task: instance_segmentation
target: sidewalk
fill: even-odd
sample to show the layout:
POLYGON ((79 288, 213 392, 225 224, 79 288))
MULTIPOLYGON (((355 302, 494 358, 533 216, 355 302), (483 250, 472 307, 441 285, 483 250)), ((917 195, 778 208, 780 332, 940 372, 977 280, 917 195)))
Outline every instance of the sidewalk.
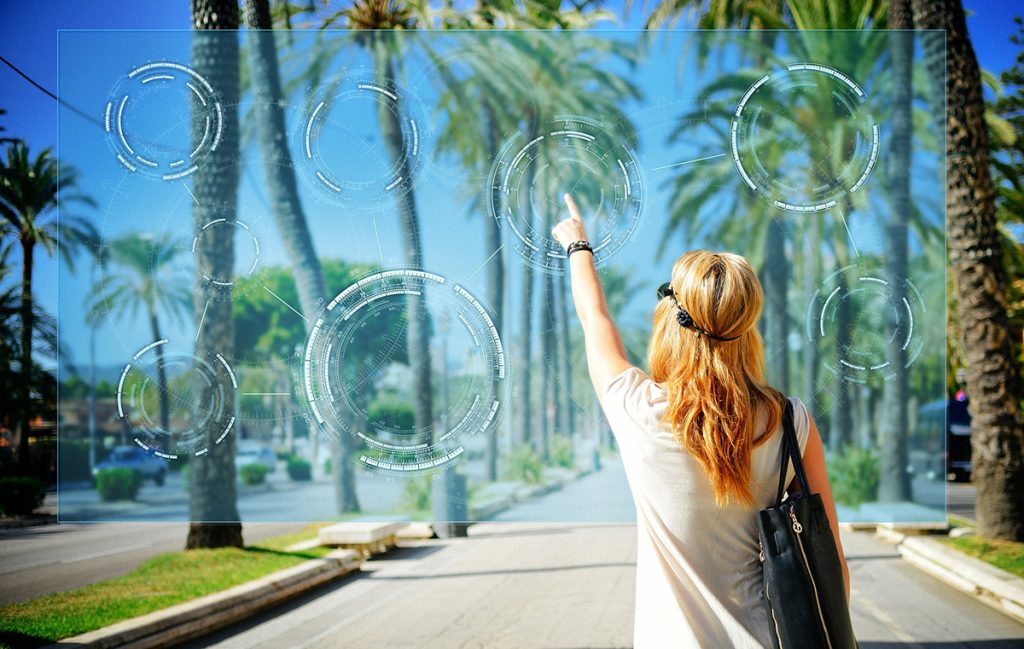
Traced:
MULTIPOLYGON (((471 526, 468 539, 429 540, 412 543, 363 564, 363 572, 188 645, 243 649, 247 647, 366 647, 540 649, 631 647, 635 581, 635 525, 629 524, 485 522, 471 526)), ((912 648, 1009 649, 1024 646, 1024 626, 934 578, 899 557, 894 546, 867 532, 842 532, 852 579, 852 616, 862 649, 912 648)), ((509 518, 544 512, 569 511, 585 494, 622 488, 623 474, 604 469, 533 502, 520 504, 501 515, 509 518)), ((632 503, 610 499, 602 516, 628 518, 632 503)), ((581 518, 595 514, 584 509, 581 518)))

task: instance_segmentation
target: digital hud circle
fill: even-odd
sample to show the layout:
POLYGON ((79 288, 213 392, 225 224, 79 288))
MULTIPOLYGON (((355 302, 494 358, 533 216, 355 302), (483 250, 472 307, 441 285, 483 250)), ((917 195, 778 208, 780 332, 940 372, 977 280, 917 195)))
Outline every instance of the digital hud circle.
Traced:
POLYGON ((464 440, 495 427, 502 402, 506 371, 505 353, 497 330, 483 305, 466 289, 438 275, 413 269, 399 269, 374 273, 349 286, 329 302, 309 334, 303 358, 303 380, 314 424, 333 438, 348 435, 354 438, 360 462, 369 470, 394 475, 429 473, 452 466, 465 451, 464 440), (417 421, 417 412, 430 411, 430 421, 417 421))
POLYGON ((504 142, 491 168, 486 200, 491 214, 508 225, 512 247, 529 263, 544 270, 559 271, 564 268, 565 251, 551 236, 550 231, 554 224, 567 216, 563 195, 572 194, 586 223, 596 263, 600 264, 613 255, 639 227, 645 198, 643 178, 634 151, 599 121, 587 117, 562 115, 553 119, 535 134, 519 131, 504 142))
POLYGON ((851 382, 864 383, 874 374, 887 381, 895 376, 896 371, 888 352, 890 343, 897 342, 906 368, 915 362, 926 345, 922 335, 925 307, 921 293, 909 279, 893 281, 880 272, 873 272, 853 266, 847 266, 828 277, 811 298, 806 319, 806 333, 809 341, 817 346, 825 357, 824 364, 830 371, 851 382))
POLYGON ((204 77, 187 66, 169 61, 160 61, 142 65, 132 70, 116 84, 104 109, 103 124, 107 140, 120 164, 130 172, 166 180, 178 180, 195 172, 204 157, 216 150, 221 141, 224 122, 223 108, 215 90, 204 77), (193 142, 193 119, 197 123, 198 142, 193 142))
POLYGON ((176 277, 201 295, 207 302, 237 299, 259 288, 266 273, 265 242, 274 240, 273 234, 258 215, 226 205, 214 205, 205 211, 205 216, 199 225, 193 225, 190 207, 178 205, 167 211, 163 231, 168 233, 166 250, 157 249, 154 254, 154 274, 165 262, 177 272, 176 277), (233 258, 230 266, 224 264, 222 258, 204 251, 222 250, 229 239, 233 245, 233 258))
POLYGON ((355 71, 344 74, 314 92, 297 122, 297 138, 300 148, 298 156, 304 177, 322 199, 335 204, 356 206, 362 209, 384 209, 391 205, 390 199, 403 195, 415 186, 426 160, 424 146, 431 133, 425 107, 414 93, 394 80, 378 77, 369 71, 355 71))
POLYGON ((864 186, 876 162, 879 149, 879 128, 867 108, 867 95, 857 82, 832 67, 807 63, 791 64, 784 70, 764 75, 746 91, 736 106, 731 125, 731 152, 735 166, 746 185, 778 208, 794 212, 817 212, 833 208, 842 197, 854 194, 864 186))
POLYGON ((211 445, 220 444, 234 429, 236 421, 233 406, 238 386, 236 377, 228 361, 219 353, 203 357, 171 348, 166 338, 144 346, 123 369, 116 389, 118 416, 128 428, 135 443, 152 453, 171 460, 188 455, 198 456, 207 453, 211 445))

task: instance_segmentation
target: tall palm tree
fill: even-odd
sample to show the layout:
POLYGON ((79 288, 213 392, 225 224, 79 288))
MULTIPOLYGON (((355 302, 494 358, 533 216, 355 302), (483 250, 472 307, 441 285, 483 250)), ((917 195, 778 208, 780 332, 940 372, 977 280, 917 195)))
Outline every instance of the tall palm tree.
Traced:
MULTIPOLYGON (((237 34, 220 30, 238 30, 240 14, 237 0, 192 0, 192 66, 218 90, 225 114, 223 136, 219 147, 208 155, 203 166, 191 176, 195 201, 193 208, 193 227, 197 231, 214 218, 235 219, 239 173, 237 161, 239 151, 238 114, 240 60, 237 34), (216 205, 226 206, 217 211, 216 205)), ((235 458, 235 435, 229 435, 219 444, 213 443, 220 432, 208 428, 204 432, 210 451, 190 459, 190 525, 185 548, 243 547, 242 529, 237 504, 235 458)), ((194 292, 194 309, 198 330, 195 343, 195 355, 202 357, 216 353, 228 353, 233 349, 234 333, 231 302, 227 299, 206 301, 201 289, 194 292)), ((234 240, 229 229, 217 227, 196 246, 197 267, 207 268, 212 276, 231 277, 234 265, 234 240)), ((203 126, 198 119, 193 119, 192 136, 194 143, 202 140, 203 126)), ((234 393, 226 391, 225 409, 234 410, 234 393)), ((208 395, 200 391, 200 398, 206 402, 208 395)), ((202 385, 199 390, 210 390, 212 386, 202 385)), ((197 273, 196 284, 202 282, 197 273)))
MULTIPOLYGON (((912 137, 912 79, 914 48, 913 33, 913 19, 909 0, 889 0, 888 25, 893 31, 889 34, 892 68, 890 157, 888 164, 890 209, 886 227, 889 249, 886 259, 886 276, 892 279, 893 301, 905 299, 905 284, 897 280, 908 277, 908 217, 911 211, 910 177, 912 137)), ((910 475, 905 468, 909 465, 906 430, 909 424, 908 401, 908 375, 905 369, 907 354, 900 341, 893 337, 887 343, 886 356, 890 367, 899 368, 885 387, 883 416, 879 433, 881 465, 879 501, 906 501, 912 498, 910 475)), ((895 331, 899 325, 889 313, 889 328, 895 331)))
MULTIPOLYGON (((154 236, 130 232, 119 236, 103 247, 104 267, 117 267, 117 272, 105 272, 99 280, 87 305, 87 321, 93 326, 111 315, 125 315, 134 318, 142 306, 154 342, 163 338, 160 317, 161 312, 177 320, 191 307, 191 291, 184 278, 173 273, 174 262, 183 246, 177 244, 166 234, 154 236)), ((163 361, 163 346, 158 346, 155 351, 157 359, 157 385, 159 394, 160 428, 166 432, 170 431, 170 403, 166 373, 163 361)))
POLYGON ((47 147, 34 159, 30 158, 28 148, 23 142, 13 142, 7 146, 5 159, 0 162, 0 213, 6 225, 4 236, 16 240, 21 252, 20 356, 18 360, 22 379, 19 383, 18 414, 18 444, 19 462, 28 464, 30 423, 32 412, 30 401, 32 387, 34 318, 35 314, 33 287, 34 256, 39 245, 50 256, 59 253, 73 269, 73 253, 79 243, 96 237, 87 221, 68 213, 67 208, 77 202, 93 207, 93 201, 77 190, 77 173, 72 169, 60 166, 47 147), (59 204, 65 212, 58 222, 57 215, 59 204))
POLYGON ((966 379, 972 417, 971 430, 973 479, 977 486, 976 508, 979 534, 989 538, 1024 541, 1024 441, 1020 410, 1021 386, 1013 351, 1013 333, 1009 326, 1003 288, 1006 284, 1002 248, 996 216, 996 191, 991 178, 989 144, 979 66, 967 30, 963 5, 957 0, 912 0, 914 23, 918 29, 945 29, 948 53, 945 71, 933 57, 932 77, 946 78, 947 100, 946 127, 946 213, 949 259, 958 305, 966 379))
MULTIPOLYGON (((244 11, 247 26, 255 31, 250 34, 250 79, 255 101, 255 114, 264 161, 266 179, 277 228, 292 264, 301 310, 307 321, 314 322, 326 293, 323 271, 317 256, 299 194, 285 128, 284 101, 280 73, 269 0, 245 0, 244 11)), ((355 482, 355 468, 351 461, 352 450, 349 435, 332 440, 337 461, 331 464, 338 478, 336 507, 339 513, 360 511, 355 482)))
MULTIPOLYGON (((357 36, 357 42, 369 52, 378 75, 385 79, 395 79, 396 47, 401 46, 395 32, 417 28, 416 16, 410 4, 397 0, 356 0, 353 5, 341 12, 349 29, 366 32, 357 36)), ((417 315, 428 312, 423 295, 408 295, 407 300, 408 314, 406 336, 413 375, 415 420, 418 429, 429 430, 434 421, 428 322, 417 315)), ((405 265, 410 268, 423 268, 422 241, 415 193, 410 189, 395 198, 403 244, 405 265)), ((408 160, 404 153, 403 135, 399 115, 380 103, 378 113, 378 121, 385 148, 398 176, 405 178, 412 177, 408 160)))

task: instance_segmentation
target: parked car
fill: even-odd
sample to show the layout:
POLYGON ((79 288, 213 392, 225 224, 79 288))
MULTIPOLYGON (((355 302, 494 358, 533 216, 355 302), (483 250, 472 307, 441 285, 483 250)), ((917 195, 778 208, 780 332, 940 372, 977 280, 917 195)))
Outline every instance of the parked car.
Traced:
POLYGON ((261 464, 267 467, 268 472, 274 472, 276 464, 276 456, 272 449, 266 446, 254 444, 243 444, 238 445, 235 460, 236 470, 246 465, 255 464, 261 464))
POLYGON ((153 479, 157 486, 163 486, 169 469, 167 460, 158 456, 150 454, 139 446, 116 446, 106 460, 95 465, 93 469, 93 475, 104 469, 123 468, 138 470, 144 479, 153 479))
POLYGON ((972 472, 971 419, 967 400, 951 399, 932 402, 924 405, 918 411, 918 424, 945 429, 945 447, 939 471, 943 471, 948 481, 970 481, 972 472))

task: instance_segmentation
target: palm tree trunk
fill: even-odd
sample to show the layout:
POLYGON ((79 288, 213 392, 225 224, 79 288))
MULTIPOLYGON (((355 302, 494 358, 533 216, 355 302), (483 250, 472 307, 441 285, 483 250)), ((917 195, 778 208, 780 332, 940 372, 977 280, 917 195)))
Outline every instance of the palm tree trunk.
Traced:
MULTIPOLYGON (((193 222, 196 231, 212 218, 214 205, 228 205, 230 211, 237 207, 239 137, 238 132, 239 66, 239 47, 237 35, 207 30, 236 30, 239 26, 239 13, 236 0, 192 0, 192 24, 194 29, 192 45, 193 68, 219 90, 225 114, 221 145, 209 154, 201 167, 192 177, 193 193, 198 204, 193 207, 193 222)), ((214 443, 221 430, 204 430, 209 452, 190 459, 190 521, 186 549, 230 546, 243 547, 242 528, 237 506, 234 434, 228 434, 220 444, 214 443)), ((196 291, 195 314, 208 310, 196 337, 195 354, 201 358, 212 353, 226 353, 235 347, 231 300, 211 300, 207 308, 201 291, 196 291)), ((197 267, 208 268, 216 277, 232 276, 234 263, 234 242, 229 229, 212 229, 197 248, 197 267)), ((193 120, 192 135, 194 143, 201 139, 204 130, 198 120, 193 120)), ((225 391, 225 410, 234 411, 234 392, 225 391)), ((220 211, 218 216, 232 218, 235 214, 220 211)), ((200 390, 212 389, 202 384, 200 390)))
POLYGON ((763 274, 765 305, 765 342, 767 363, 766 370, 766 378, 769 384, 785 393, 788 389, 788 335, 789 325, 787 309, 787 296, 789 271, 787 258, 785 254, 785 237, 781 228, 774 223, 769 223, 765 239, 765 252, 763 274))
MULTIPOLYGON (((418 428, 429 429, 433 422, 433 412, 431 378, 431 364, 425 295, 407 295, 408 311, 406 337, 411 369, 413 374, 415 422, 418 428)), ((422 248, 418 222, 418 215, 413 192, 409 190, 398 197, 397 203, 406 267, 422 269, 422 248)), ((377 112, 383 140, 391 160, 399 166, 398 175, 405 179, 411 177, 408 162, 404 155, 401 125, 396 114, 381 103, 377 112)), ((378 69, 387 78, 393 78, 393 65, 385 44, 374 37, 374 55, 378 69)), ((423 439, 421 443, 431 443, 431 439, 423 439)))
MULTIPOLYGON (((1002 247, 996 220, 995 191, 990 174, 989 146, 978 63, 968 35, 962 3, 956 0, 913 0, 914 23, 920 29, 946 29, 948 51, 946 144, 947 224, 950 271, 954 278, 958 303, 968 396, 970 400, 973 479, 977 486, 976 510, 979 534, 988 538, 1024 541, 1024 438, 1019 411, 1020 387, 1013 349, 1013 332, 1009 326, 1003 289, 1006 284, 1002 247)), ((942 74, 937 68, 931 74, 942 74)))
MULTIPOLYGON (((160 426, 164 434, 170 435, 170 409, 168 387, 166 372, 164 365, 164 356, 163 345, 156 347, 157 383, 159 394, 160 426)), ((147 307, 153 341, 163 340, 155 307, 151 302, 147 307)))
MULTIPOLYGON (((279 234, 292 265, 301 310, 307 322, 314 322, 326 295, 325 282, 320 261, 316 254, 300 198, 285 129, 284 104, 277 54, 268 0, 245 0, 245 23, 255 31, 250 34, 250 77, 254 95, 256 119, 272 210, 279 234)), ((336 490, 339 513, 359 510, 355 490, 355 468, 351 461, 351 444, 336 444, 337 458, 332 461, 338 486, 336 490)))
MULTIPOLYGON (((817 214, 808 214, 807 250, 804 256, 804 288, 806 295, 813 295, 817 288, 820 281, 821 233, 821 219, 817 214)), ((808 406, 813 408, 817 400, 817 390, 820 356, 817 344, 810 343, 804 345, 803 353, 804 375, 804 401, 808 406)))
MULTIPOLYGON (((487 266, 487 298, 494 313, 494 323, 500 338, 505 332, 504 326, 505 272, 504 256, 501 251, 502 239, 500 221, 492 215, 488 214, 483 216, 484 222, 484 249, 486 254, 495 254, 487 266)), ((486 455, 486 476, 489 481, 497 481, 498 439, 501 425, 494 425, 491 430, 487 440, 486 455)), ((500 139, 499 129, 492 104, 484 103, 485 118, 488 138, 487 145, 492 156, 496 155, 500 139)), ((502 193, 499 187, 492 187, 494 205, 501 205, 502 193)))
POLYGON ((29 441, 32 413, 31 400, 32 370, 33 364, 32 355, 33 305, 32 285, 35 238, 23 237, 21 241, 22 251, 21 332, 21 352, 20 367, 21 379, 19 404, 18 445, 18 461, 24 468, 30 465, 29 449, 29 441))
MULTIPOLYGON (((830 448, 834 451, 839 451, 845 446, 853 442, 853 429, 851 385, 844 377, 841 372, 837 372, 834 380, 833 397, 830 414, 830 448)), ((836 323, 836 338, 835 345, 840 357, 851 344, 851 318, 850 307, 847 300, 842 300, 837 304, 836 323)), ((847 291, 846 281, 844 275, 840 274, 837 279, 837 286, 840 290, 840 295, 845 295, 847 291)))
MULTIPOLYGON (((886 258, 886 272, 893 301, 898 304, 905 293, 904 280, 908 276, 907 241, 908 216, 912 207, 910 197, 912 70, 914 50, 913 34, 904 30, 914 28, 909 0, 889 0, 889 19, 892 68, 892 134, 890 138, 889 190, 891 210, 886 230, 890 251, 886 258)), ((891 336, 887 344, 887 361, 891 376, 885 385, 883 418, 879 429, 880 469, 879 501, 903 501, 912 499, 910 476, 908 472, 908 378, 906 366, 906 353, 902 346, 903 336, 891 336)), ((896 331, 901 323, 890 310, 887 331, 896 331)))
POLYGON ((572 374, 569 359, 571 352, 570 347, 568 293, 567 287, 568 275, 557 278, 556 286, 559 320, 558 336, 559 340, 559 347, 562 351, 559 355, 560 372, 562 380, 561 389, 562 405, 560 423, 562 433, 571 439, 574 433, 575 423, 574 411, 575 403, 573 397, 572 374))

